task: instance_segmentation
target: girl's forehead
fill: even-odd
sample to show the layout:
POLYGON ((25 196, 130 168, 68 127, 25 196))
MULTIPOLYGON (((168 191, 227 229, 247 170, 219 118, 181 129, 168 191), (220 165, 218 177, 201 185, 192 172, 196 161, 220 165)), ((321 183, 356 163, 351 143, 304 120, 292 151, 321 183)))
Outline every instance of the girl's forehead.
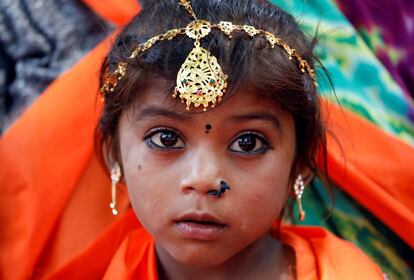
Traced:
POLYGON ((176 122, 192 124, 196 122, 207 124, 223 124, 224 126, 235 125, 252 121, 260 121, 265 122, 272 126, 281 133, 290 127, 293 121, 291 116, 287 113, 282 111, 274 99, 248 87, 242 88, 226 98, 214 108, 211 108, 204 112, 202 109, 196 110, 192 107, 190 111, 186 111, 186 106, 178 99, 171 97, 170 84, 163 81, 155 81, 141 93, 133 110, 133 119, 137 122, 160 120, 166 120, 176 122))
POLYGON ((161 79, 155 80, 148 86, 140 92, 134 107, 134 114, 140 119, 147 116, 164 115, 174 115, 181 118, 193 119, 200 118, 204 119, 209 118, 231 116, 239 114, 265 113, 280 116, 286 115, 274 99, 270 95, 266 95, 250 87, 243 87, 225 98, 213 108, 209 108, 207 111, 203 111, 201 107, 197 108, 192 107, 189 111, 186 108, 185 104, 178 99, 172 97, 171 83, 161 79))

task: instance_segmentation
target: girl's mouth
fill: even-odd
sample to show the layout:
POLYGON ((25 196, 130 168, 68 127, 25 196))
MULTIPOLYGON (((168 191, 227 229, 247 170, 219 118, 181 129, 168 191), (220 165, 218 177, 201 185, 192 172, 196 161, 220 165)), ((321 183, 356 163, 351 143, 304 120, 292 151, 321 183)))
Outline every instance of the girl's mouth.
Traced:
POLYGON ((175 226, 183 237, 191 239, 207 241, 217 239, 225 230, 228 226, 217 218, 207 213, 192 212, 184 215, 175 221, 175 226))

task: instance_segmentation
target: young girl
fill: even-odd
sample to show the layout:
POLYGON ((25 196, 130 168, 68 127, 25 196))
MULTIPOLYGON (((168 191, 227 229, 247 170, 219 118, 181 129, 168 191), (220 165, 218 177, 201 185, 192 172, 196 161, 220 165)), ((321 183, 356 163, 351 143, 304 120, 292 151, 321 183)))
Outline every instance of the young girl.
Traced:
MULTIPOLYGON (((96 124, 96 113, 88 110, 92 103, 90 99, 79 101, 81 94, 95 88, 83 72, 91 72, 92 64, 102 56, 104 48, 91 55, 84 64, 77 65, 79 73, 59 83, 59 88, 71 87, 76 95, 56 97, 55 107, 35 107, 31 114, 43 110, 39 122, 46 122, 48 115, 61 116, 54 126, 61 130, 61 134, 46 133, 40 126, 35 133, 60 145, 43 146, 42 168, 53 172, 36 172, 34 182, 38 189, 19 193, 19 186, 26 184, 28 176, 19 176, 9 168, 6 173, 15 178, 13 191, 20 194, 13 205, 17 210, 26 207, 37 210, 16 213, 20 219, 9 223, 3 234, 8 241, 2 248, 10 254, 1 258, 2 267, 15 267, 18 260, 20 269, 7 272, 5 278, 90 279, 383 279, 382 270, 353 245, 337 238, 322 228, 279 225, 282 215, 292 199, 298 204, 301 220, 306 217, 301 201, 305 186, 314 175, 324 175, 316 165, 317 154, 325 160, 326 141, 311 44, 302 33, 292 17, 280 9, 264 1, 183 1, 165 0, 143 4, 142 10, 117 37, 102 66, 100 86, 104 104, 97 131, 97 150, 103 154, 100 163, 84 141, 92 139, 91 127, 96 124), (70 108, 86 114, 75 122, 66 118, 71 112, 67 104, 77 104, 70 108), (110 183, 102 165, 109 170, 110 183)), ((30 168, 21 163, 23 170, 30 174, 30 168)))
MULTIPOLYGON (((318 147, 324 155, 325 143, 325 130, 322 120, 313 63, 312 47, 291 16, 265 1, 191 1, 161 1, 155 5, 145 6, 141 12, 118 36, 104 64, 101 81, 105 104, 100 126, 106 151, 105 157, 112 171, 113 187, 112 212, 116 214, 115 186, 121 177, 125 180, 132 207, 140 223, 155 241, 154 248, 158 264, 157 272, 160 279, 287 279, 295 277, 300 258, 295 260, 296 250, 278 238, 278 231, 272 230, 272 225, 280 219, 289 196, 298 200, 302 219, 305 214, 301 206, 301 198, 305 183, 313 174, 319 174, 315 161, 318 147)), ((364 277, 382 278, 381 272, 355 249, 350 249, 363 263, 364 277)))

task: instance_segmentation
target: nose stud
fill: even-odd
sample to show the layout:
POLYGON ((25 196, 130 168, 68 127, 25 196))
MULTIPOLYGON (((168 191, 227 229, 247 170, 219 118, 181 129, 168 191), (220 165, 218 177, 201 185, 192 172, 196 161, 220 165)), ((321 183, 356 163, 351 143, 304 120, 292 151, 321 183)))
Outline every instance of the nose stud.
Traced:
POLYGON ((231 189, 229 185, 223 180, 221 180, 220 183, 220 189, 218 190, 212 190, 208 191, 208 194, 213 196, 217 196, 219 198, 227 191, 231 189))

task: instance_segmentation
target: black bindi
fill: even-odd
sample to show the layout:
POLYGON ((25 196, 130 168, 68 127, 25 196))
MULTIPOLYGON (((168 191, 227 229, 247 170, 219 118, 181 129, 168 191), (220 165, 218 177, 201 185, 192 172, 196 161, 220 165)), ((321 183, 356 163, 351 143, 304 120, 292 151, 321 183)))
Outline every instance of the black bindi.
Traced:
POLYGON ((206 129, 205 132, 207 135, 209 132, 212 128, 212 127, 210 124, 206 124, 205 129, 206 129))

